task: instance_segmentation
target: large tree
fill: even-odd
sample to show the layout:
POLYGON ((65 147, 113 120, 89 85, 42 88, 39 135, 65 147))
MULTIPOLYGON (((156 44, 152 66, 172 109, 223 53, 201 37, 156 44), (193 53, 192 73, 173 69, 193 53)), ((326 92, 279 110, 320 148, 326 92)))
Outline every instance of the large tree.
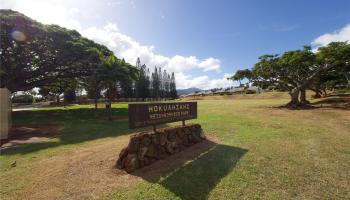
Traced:
POLYGON ((101 86, 105 91, 106 89, 106 97, 108 100, 108 105, 107 107, 109 115, 109 119, 111 119, 111 111, 110 113, 111 105, 112 101, 117 97, 118 93, 118 92, 117 88, 124 84, 130 83, 137 78, 138 74, 138 70, 129 64, 124 61, 124 59, 121 60, 112 55, 110 56, 101 58, 102 62, 100 73, 98 75, 100 82, 101 86))
POLYGON ((323 66, 324 66, 328 65, 331 70, 328 71, 328 74, 331 74, 336 79, 340 82, 343 81, 341 80, 346 81, 348 86, 350 86, 350 45, 346 42, 333 42, 324 47, 319 48, 317 52, 317 64, 323 66))
POLYGON ((306 89, 318 87, 330 79, 339 79, 339 74, 342 74, 345 79, 349 74, 349 64, 350 51, 349 45, 345 42, 337 42, 318 49, 317 53, 312 53, 310 46, 306 46, 301 50, 287 51, 280 56, 278 55, 265 55, 260 57, 258 63, 256 63, 253 69, 253 78, 255 82, 273 84, 280 88, 289 92, 291 99, 287 106, 294 107, 302 106, 308 103, 305 93, 306 89))
POLYGON ((318 75, 324 70, 322 65, 315 65, 316 58, 315 54, 311 50, 311 46, 304 46, 304 49, 300 50, 288 51, 281 56, 278 61, 278 66, 280 70, 282 76, 277 79, 283 87, 287 89, 291 95, 291 99, 290 106, 294 107, 298 105, 298 104, 303 105, 307 103, 306 96, 306 90, 309 86, 314 78, 318 75), (300 93, 300 100, 297 99, 300 93))
POLYGON ((254 76, 258 78, 256 79, 265 82, 270 82, 278 86, 278 87, 288 91, 291 97, 290 101, 287 105, 291 107, 296 107, 303 104, 307 103, 305 96, 305 91, 308 86, 311 82, 316 76, 323 68, 315 64, 315 56, 310 47, 306 46, 302 50, 298 50, 285 52, 282 56, 274 55, 266 55, 259 57, 260 61, 256 63, 253 69, 254 76), (299 98, 299 93, 300 95, 300 101, 299 98))
POLYGON ((56 25, 45 25, 33 20, 18 12, 10 10, 0 10, 0 39, 1 43, 0 48, 1 63, 0 82, 0 87, 6 87, 12 92, 29 90, 35 87, 41 87, 52 83, 59 79, 66 78, 82 77, 89 76, 93 69, 89 67, 89 63, 87 58, 90 56, 89 48, 98 48, 105 56, 114 54, 105 47, 83 37, 76 31, 63 28, 56 25))

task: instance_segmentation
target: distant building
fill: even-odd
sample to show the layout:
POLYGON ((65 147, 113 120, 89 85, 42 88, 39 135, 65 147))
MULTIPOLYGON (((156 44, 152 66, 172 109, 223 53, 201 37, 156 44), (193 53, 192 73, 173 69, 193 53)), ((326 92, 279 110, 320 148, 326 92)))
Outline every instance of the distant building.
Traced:
POLYGON ((224 89, 220 89, 222 90, 218 90, 214 92, 214 94, 221 95, 228 94, 228 92, 224 89))
POLYGON ((231 94, 240 93, 243 93, 245 89, 244 87, 236 87, 238 88, 233 88, 227 91, 231 94))
POLYGON ((250 86, 252 87, 248 87, 246 90, 247 93, 259 93, 263 90, 259 87, 255 86, 250 86))
POLYGON ((214 92, 210 90, 197 92, 193 92, 189 94, 180 96, 183 97, 197 97, 201 96, 220 95, 230 95, 234 94, 251 93, 259 93, 263 90, 259 87, 255 86, 252 86, 247 88, 243 87, 239 87, 227 89, 221 89, 214 91, 214 92))
POLYGON ((206 91, 203 93, 203 94, 207 96, 213 95, 213 92, 210 90, 206 91))

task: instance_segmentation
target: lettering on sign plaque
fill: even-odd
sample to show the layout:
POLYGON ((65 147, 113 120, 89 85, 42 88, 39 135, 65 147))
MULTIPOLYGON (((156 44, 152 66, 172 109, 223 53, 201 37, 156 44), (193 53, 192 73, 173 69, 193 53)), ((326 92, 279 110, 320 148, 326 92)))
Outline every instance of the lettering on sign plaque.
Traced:
POLYGON ((188 120, 197 118, 197 102, 183 102, 179 103, 146 103, 130 104, 128 105, 129 115, 129 128, 133 129, 136 128, 144 127, 161 124, 172 122, 188 120))

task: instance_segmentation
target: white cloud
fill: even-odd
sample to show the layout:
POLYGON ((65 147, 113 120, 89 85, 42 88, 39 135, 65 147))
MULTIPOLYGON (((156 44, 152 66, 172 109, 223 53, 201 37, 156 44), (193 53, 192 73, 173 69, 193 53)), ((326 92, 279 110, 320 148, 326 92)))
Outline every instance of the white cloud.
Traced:
POLYGON ((201 76, 193 77, 190 75, 185 75, 184 73, 180 72, 179 73, 175 73, 176 82, 178 90, 179 89, 183 89, 187 88, 194 87, 202 89, 222 88, 225 88, 229 86, 233 86, 234 84, 231 80, 227 80, 227 78, 231 77, 233 75, 227 74, 223 74, 225 75, 221 78, 215 79, 211 79, 207 76, 201 76))
POLYGON ((118 57, 124 58, 127 62, 132 63, 136 62, 137 57, 140 57, 141 61, 149 67, 157 66, 165 68, 169 71, 176 72, 181 72, 199 69, 205 72, 210 71, 215 71, 220 72, 220 60, 215 58, 210 57, 205 59, 200 59, 194 56, 186 56, 176 55, 172 57, 168 57, 157 54, 154 51, 154 46, 142 45, 136 41, 132 38, 119 32, 116 25, 110 23, 103 28, 104 29, 99 29, 95 27, 88 28, 81 31, 82 35, 88 38, 98 42, 104 44, 113 51, 116 55, 118 57))
POLYGON ((208 58, 203 61, 199 64, 200 67, 204 69, 204 71, 209 71, 213 70, 218 71, 220 70, 220 66, 221 62, 219 59, 216 59, 211 57, 209 58, 208 58))
POLYGON ((341 29, 333 32, 334 33, 327 33, 320 36, 313 40, 312 45, 317 46, 315 47, 325 46, 330 43, 332 42, 349 41, 350 41, 350 24, 347 25, 341 29))
POLYGON ((0 9, 13 9, 22 13, 34 19, 46 24, 56 24, 70 29, 74 29, 80 31, 82 27, 79 21, 75 19, 80 12, 79 8, 67 8, 63 6, 57 2, 50 2, 43 0, 18 0, 14 1, 0 1, 0 9))
POLYGON ((104 29, 108 31, 117 32, 119 29, 116 24, 109 22, 108 21, 107 25, 104 26, 104 29))
MULTIPOLYGON (((68 8, 64 7, 62 1, 52 1, 50 2, 42 0, 18 0, 14 1, 9 1, 1 2, 1 8, 8 9, 13 9, 43 23, 50 24, 55 24, 79 31, 82 35, 95 41, 105 45, 113 51, 117 57, 123 58, 128 62, 132 64, 136 62, 137 57, 140 57, 141 61, 151 68, 155 66, 161 67, 167 71, 176 73, 177 84, 178 88, 196 87, 205 89, 217 87, 225 87, 231 83, 224 77, 220 79, 212 79, 208 76, 202 76, 194 77, 190 75, 192 70, 199 70, 203 72, 208 72, 210 71, 221 72, 221 62, 219 59, 211 57, 203 59, 198 58, 195 56, 188 56, 176 55, 169 57, 158 54, 155 53, 153 45, 143 45, 132 38, 120 32, 117 25, 114 23, 108 22, 103 28, 93 27, 83 28, 77 18, 84 11, 77 8, 68 8)), ((136 8, 135 3, 130 1, 131 5, 136 8)))

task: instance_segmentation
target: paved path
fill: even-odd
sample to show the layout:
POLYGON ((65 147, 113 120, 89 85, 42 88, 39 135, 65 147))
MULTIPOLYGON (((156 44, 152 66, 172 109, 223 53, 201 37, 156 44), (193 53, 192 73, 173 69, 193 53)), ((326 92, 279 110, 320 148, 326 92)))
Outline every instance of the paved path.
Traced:
POLYGON ((30 107, 28 108, 13 108, 12 111, 20 111, 33 110, 34 108, 35 107, 30 107))

